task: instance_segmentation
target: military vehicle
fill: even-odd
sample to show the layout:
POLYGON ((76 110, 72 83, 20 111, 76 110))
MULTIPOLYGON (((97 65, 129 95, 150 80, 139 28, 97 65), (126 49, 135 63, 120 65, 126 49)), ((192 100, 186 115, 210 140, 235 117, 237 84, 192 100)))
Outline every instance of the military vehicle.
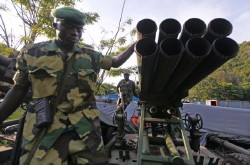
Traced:
MULTIPOLYGON (((201 116, 198 113, 194 116, 187 114, 182 118, 179 108, 183 106, 182 99, 188 96, 188 91, 195 85, 222 65, 230 59, 236 56, 239 50, 238 44, 232 39, 227 37, 232 31, 232 26, 230 22, 222 18, 217 18, 209 22, 208 26, 201 20, 197 18, 192 18, 186 21, 181 30, 181 25, 177 20, 168 18, 162 21, 159 27, 158 43, 155 42, 157 30, 157 25, 152 19, 144 19, 138 22, 136 27, 138 40, 135 46, 135 50, 137 57, 139 85, 138 117, 138 127, 130 132, 126 130, 126 110, 114 115, 113 121, 115 126, 103 123, 103 130, 105 142, 105 146, 109 154, 110 160, 110 164, 116 165, 121 164, 154 165, 199 165, 204 164, 213 165, 230 163, 232 165, 247 164, 249 159, 249 151, 228 142, 222 144, 232 150, 232 154, 226 157, 222 157, 200 146, 201 129, 203 124, 201 116), (201 151, 205 151, 209 154, 206 155, 201 151)), ((20 123, 19 126, 12 130, 18 130, 16 141, 14 144, 14 149, 10 148, 0 152, 0 162, 8 162, 15 164, 20 146, 21 137, 19 135, 22 131, 21 124, 24 116, 18 121, 5 122, 1 125, 1 129, 4 134, 13 127, 5 128, 8 126, 20 123)), ((12 76, 15 71, 13 59, 6 59, 0 55, 0 67, 1 81, 13 83, 12 76)), ((218 137, 211 137, 212 141, 222 143, 218 137)))

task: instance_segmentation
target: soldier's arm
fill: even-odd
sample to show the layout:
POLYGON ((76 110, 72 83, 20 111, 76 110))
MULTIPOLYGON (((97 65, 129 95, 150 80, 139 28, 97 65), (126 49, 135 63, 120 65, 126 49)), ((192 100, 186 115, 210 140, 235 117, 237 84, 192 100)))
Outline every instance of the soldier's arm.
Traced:
POLYGON ((119 82, 116 87, 117 92, 120 92, 118 90, 120 83, 121 82, 119 82))
POLYGON ((119 67, 125 62, 126 62, 127 59, 132 55, 134 51, 134 47, 135 43, 132 44, 132 45, 123 52, 117 56, 112 57, 112 67, 116 67, 115 68, 119 67))
POLYGON ((18 107, 21 103, 23 99, 26 95, 28 91, 29 87, 30 86, 23 86, 15 84, 12 88, 11 88, 5 96, 3 100, 0 104, 0 123, 7 119, 18 107))
POLYGON ((121 92, 120 91, 119 89, 122 81, 122 79, 118 84, 116 88, 117 89, 117 93, 121 92))

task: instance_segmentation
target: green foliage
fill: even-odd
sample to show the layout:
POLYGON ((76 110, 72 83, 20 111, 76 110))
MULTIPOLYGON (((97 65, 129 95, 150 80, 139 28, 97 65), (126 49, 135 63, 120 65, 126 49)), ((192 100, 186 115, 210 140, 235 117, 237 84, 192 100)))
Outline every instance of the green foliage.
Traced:
POLYGON ((112 84, 106 83, 102 83, 100 86, 100 87, 97 93, 95 94, 100 95, 115 94, 116 92, 116 86, 115 86, 112 84))
POLYGON ((198 100, 203 101, 208 99, 231 100, 237 100, 250 101, 250 42, 244 42, 240 44, 240 49, 238 55, 234 58, 230 60, 205 79, 192 88, 189 92, 189 100, 198 100))
POLYGON ((107 72, 108 76, 110 76, 114 77, 119 76, 126 72, 130 73, 131 74, 136 74, 137 72, 137 66, 130 66, 132 67, 124 68, 120 68, 112 69, 107 72))
MULTIPOLYGON (((13 3, 12 3, 20 19, 24 22, 26 28, 26 33, 29 33, 29 35, 26 35, 22 38, 27 42, 34 42, 37 36, 42 35, 47 36, 45 37, 51 38, 55 37, 55 31, 52 25, 53 19, 50 15, 52 9, 53 9, 59 6, 74 6, 75 4, 76 0, 34 0, 33 1, 27 0, 12 0, 13 3)), ((86 23, 88 24, 92 24, 98 20, 99 16, 97 13, 91 12, 87 12, 86 15, 86 23)), ((78 1, 78 2, 82 2, 82 0, 77 0, 78 1)))
POLYGON ((16 120, 20 118, 23 114, 25 111, 23 109, 19 108, 13 113, 13 114, 9 116, 7 120, 16 120))
POLYGON ((220 98, 218 99, 223 100, 243 100, 244 98, 244 90, 241 86, 230 84, 232 83, 223 84, 222 82, 221 87, 220 98))
MULTIPOLYGON (((98 50, 102 50, 101 51, 106 49, 108 50, 106 54, 109 54, 113 52, 112 50, 118 51, 119 53, 119 48, 121 47, 126 48, 128 47, 126 44, 128 40, 128 36, 129 34, 131 38, 132 37, 137 33, 134 33, 134 29, 131 30, 133 31, 127 30, 126 29, 127 27, 132 25, 132 21, 134 21, 130 18, 128 18, 120 24, 119 25, 116 32, 115 34, 113 31, 107 31, 104 29, 103 28, 102 32, 104 35, 103 39, 100 42, 99 46, 97 46, 98 50), (114 34, 114 37, 108 38, 104 38, 109 34, 114 34), (119 33, 120 32, 122 33, 119 33)), ((115 54, 114 52, 113 54, 115 54)))
POLYGON ((101 40, 100 43, 100 49, 102 50, 110 46, 111 44, 112 46, 115 42, 114 39, 108 39, 104 40, 101 40))
POLYGON ((88 25, 93 24, 98 21, 100 17, 98 13, 92 12, 87 12, 85 13, 86 23, 88 25))
MULTIPOLYGON (((114 56, 118 55, 128 47, 126 44, 128 40, 128 35, 132 36, 136 34, 129 31, 127 33, 126 28, 127 24, 129 27, 132 23, 132 19, 129 18, 122 23, 121 24, 122 17, 122 13, 121 16, 119 24, 116 32, 114 35, 114 37, 109 38, 105 38, 105 36, 109 33, 113 34, 113 32, 107 32, 104 28, 102 32, 104 35, 103 39, 100 42, 99 46, 95 45, 99 51, 103 51, 106 50, 106 53, 102 53, 110 56, 114 56), (121 32, 121 33, 118 32, 122 31, 121 32)), ((98 92, 99 88, 107 74, 105 74, 105 71, 104 71, 99 75, 99 79, 97 83, 97 90, 98 92)), ((123 71, 121 70, 117 71, 119 70, 112 71, 112 69, 108 74, 110 76, 116 76, 122 73, 123 71)))
POLYGON ((224 70, 226 75, 231 75, 230 77, 234 76, 237 80, 237 85, 241 85, 245 83, 247 83, 250 85, 250 47, 250 42, 243 42, 240 46, 239 54, 234 58, 232 59, 220 68, 219 70, 224 70))
POLYGON ((5 44, 1 43, 0 44, 0 54, 5 56, 8 57, 10 57, 8 56, 14 52, 14 49, 12 48, 7 47, 5 44))
POLYGON ((4 139, 1 139, 0 137, 0 146, 6 146, 8 143, 8 141, 4 139))

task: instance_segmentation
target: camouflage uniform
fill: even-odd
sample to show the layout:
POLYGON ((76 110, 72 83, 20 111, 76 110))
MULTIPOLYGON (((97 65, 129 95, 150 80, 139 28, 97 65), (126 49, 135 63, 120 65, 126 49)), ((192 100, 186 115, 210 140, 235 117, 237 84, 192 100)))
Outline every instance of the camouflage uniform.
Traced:
POLYGON ((41 141, 31 161, 31 164, 39 165, 52 164, 50 165, 65 164, 88 164, 88 162, 95 164, 103 164, 107 162, 107 158, 102 139, 99 118, 99 112, 97 108, 94 95, 95 83, 97 78, 97 74, 100 69, 110 69, 113 60, 109 57, 103 56, 99 53, 91 49, 77 46, 75 46, 66 56, 63 52, 57 45, 54 40, 50 41, 27 45, 21 50, 21 54, 17 59, 17 72, 14 78, 16 84, 24 86, 32 84, 32 99, 29 106, 24 126, 22 148, 22 153, 19 164, 23 164, 33 144, 39 130, 35 127, 36 115, 33 108, 36 100, 45 97, 55 95, 57 87, 60 82, 65 65, 72 55, 76 52, 76 55, 69 73, 67 82, 60 102, 57 107, 57 110, 54 116, 54 121, 41 141))
POLYGON ((131 80, 126 81, 125 79, 124 79, 120 81, 117 86, 117 89, 120 88, 120 92, 119 94, 121 99, 122 97, 125 105, 126 107, 132 100, 133 95, 137 95, 135 93, 135 83, 131 80))

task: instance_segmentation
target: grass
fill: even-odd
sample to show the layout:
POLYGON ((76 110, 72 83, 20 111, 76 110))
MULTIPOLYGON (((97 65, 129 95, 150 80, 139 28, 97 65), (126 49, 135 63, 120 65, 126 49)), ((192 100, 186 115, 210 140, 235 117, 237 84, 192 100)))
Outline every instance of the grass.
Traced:
MULTIPOLYGON (((19 108, 10 116, 9 117, 6 121, 9 120, 16 120, 20 118, 25 111, 23 109, 19 108)), ((0 147, 3 146, 5 146, 9 144, 9 141, 5 139, 0 138, 0 147)))
POLYGON ((19 107, 11 116, 9 116, 7 120, 16 120, 20 118, 25 111, 19 107))
POLYGON ((4 139, 1 139, 0 137, 0 146, 6 146, 8 143, 8 141, 4 139))

